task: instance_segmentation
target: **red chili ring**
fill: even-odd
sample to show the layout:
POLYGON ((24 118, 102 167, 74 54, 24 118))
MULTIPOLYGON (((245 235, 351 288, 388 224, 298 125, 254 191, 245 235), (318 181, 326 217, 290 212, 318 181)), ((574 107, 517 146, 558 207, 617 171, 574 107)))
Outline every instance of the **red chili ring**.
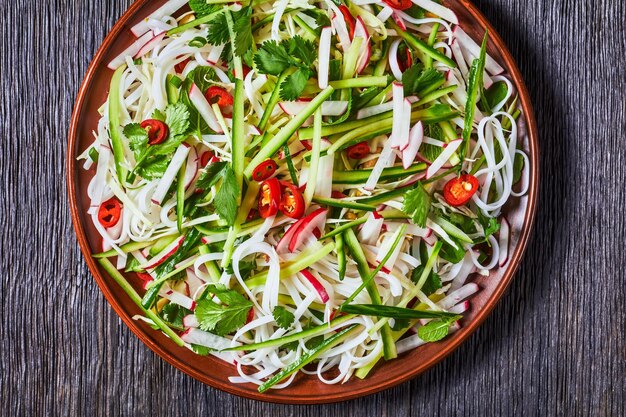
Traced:
POLYGON ((349 158, 354 159, 361 159, 370 154, 370 148, 367 142, 363 141, 347 148, 347 154, 349 158))
POLYGON ((121 217, 121 205, 117 198, 114 197, 106 201, 101 204, 98 210, 98 220, 103 227, 107 228, 114 227, 119 221, 121 217))
POLYGON ((279 208, 282 213, 291 218, 298 219, 304 215, 305 211, 305 204, 303 196, 298 187, 290 183, 281 180, 280 185, 282 185, 282 195, 279 208))
POLYGON ((397 10, 405 10, 410 8, 413 4, 411 0, 382 0, 391 7, 397 10))
POLYGON ((452 206, 460 206, 466 204, 478 190, 479 183, 477 178, 470 174, 464 174, 460 176, 452 179, 445 184, 443 191, 443 196, 447 203, 452 206))
POLYGON ((267 218, 276 214, 279 210, 281 199, 281 187, 279 181, 274 177, 263 182, 260 187, 258 203, 258 212, 262 218, 267 218))
POLYGON ((252 179, 258 182, 264 181, 273 175, 276 171, 278 167, 277 163, 271 159, 268 159, 259 164, 253 171, 252 175, 252 179))
POLYGON ((156 145, 161 143, 166 140, 169 133, 169 129, 167 125, 163 122, 159 120, 153 119, 147 119, 141 123, 141 127, 147 130, 148 136, 148 143, 151 145, 156 145))
POLYGON ((214 156, 214 152, 210 151, 205 151, 201 156, 201 161, 200 159, 201 165, 201 167, 206 167, 209 162, 214 156))
POLYGON ((226 90, 224 88, 217 86, 211 86, 206 90, 205 95, 207 101, 211 104, 217 104, 221 108, 228 106, 232 106, 234 102, 233 96, 226 90))

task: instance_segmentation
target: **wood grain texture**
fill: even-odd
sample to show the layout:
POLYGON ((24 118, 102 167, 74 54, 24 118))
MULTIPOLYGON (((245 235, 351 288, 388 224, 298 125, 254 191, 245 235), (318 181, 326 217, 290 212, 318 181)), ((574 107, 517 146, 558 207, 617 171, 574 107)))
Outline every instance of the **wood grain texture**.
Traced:
POLYGON ((476 2, 507 42, 524 75, 535 106, 541 142, 541 189, 536 229, 520 272, 492 316, 460 349, 426 374, 392 390, 350 402, 325 406, 279 406, 241 399, 202 385, 159 359, 124 327, 99 291, 86 268, 74 237, 67 202, 64 167, 67 131, 75 96, 89 62, 101 41, 132 0, 0 0, 0 141, 0 254, 0 353, 0 414, 8 416, 194 416, 449 416, 626 416, 626 250, 626 186, 626 101, 622 93, 626 80, 626 2, 615 0, 481 0, 476 2))

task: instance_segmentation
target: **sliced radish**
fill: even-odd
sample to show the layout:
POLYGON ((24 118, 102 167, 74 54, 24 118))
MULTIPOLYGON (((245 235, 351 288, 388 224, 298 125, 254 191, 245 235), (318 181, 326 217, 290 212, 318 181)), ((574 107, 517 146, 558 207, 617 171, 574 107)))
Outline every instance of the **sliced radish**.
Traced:
POLYGON ((393 104, 394 106, 393 100, 385 103, 364 108, 358 111, 356 118, 360 120, 369 117, 379 114, 387 112, 393 110, 393 104))
POLYGON ((108 63, 107 67, 112 70, 116 69, 126 62, 126 56, 135 56, 142 48, 146 44, 151 40, 154 36, 152 32, 148 32, 139 38, 112 60, 108 63))
POLYGON ((371 245, 375 245, 380 235, 384 221, 384 218, 376 212, 371 213, 361 228, 358 235, 360 242, 371 245))
POLYGON ((219 63, 220 59, 224 47, 224 43, 223 45, 216 46, 212 48, 207 57, 207 62, 212 65, 215 66, 219 63))
POLYGON ((162 263, 175 253, 179 248, 182 244, 184 240, 184 236, 181 236, 172 242, 160 252, 156 255, 150 260, 146 263, 140 265, 140 268, 146 270, 153 269, 162 263))
POLYGON ((450 9, 435 2, 431 0, 411 0, 414 4, 429 12, 438 16, 445 20, 450 22, 458 26, 458 19, 455 13, 450 9))
POLYGON ((151 199, 152 202, 157 205, 161 205, 175 178, 178 172, 178 171, 185 162, 191 146, 184 142, 176 150, 168 167, 159 182, 151 199))
POLYGON ((374 190, 382 173, 385 168, 392 166, 395 160, 395 155, 391 146, 391 140, 387 140, 379 157, 366 183, 364 188, 369 191, 374 190))
POLYGON ((499 246, 500 250, 499 257, 499 266, 502 267, 507 263, 508 259, 508 253, 510 237, 510 227, 509 223, 506 218, 503 217, 501 223, 499 234, 499 246))
POLYGON ((387 19, 393 15, 394 9, 386 5, 383 8, 378 14, 376 17, 377 17, 377 19, 384 23, 387 19))
POLYGON ((404 113, 403 109, 404 101, 404 91, 402 83, 394 81, 392 85, 393 103, 393 117, 392 132, 389 141, 391 143, 391 147, 398 148, 402 140, 400 133, 402 129, 403 119, 404 113))
POLYGON ((315 229, 323 229, 324 227, 328 210, 324 208, 319 208, 308 215, 299 221, 299 225, 292 237, 289 243, 288 248, 290 252, 293 252, 301 246, 304 241, 312 235, 315 229))
POLYGON ((327 303, 330 299, 330 298, 325 288, 321 283, 310 271, 306 270, 299 271, 311 284, 317 293, 320 299, 323 303, 327 303))
POLYGON ((219 124, 215 115, 209 103, 201 90, 194 84, 190 88, 189 96, 190 100, 196 109, 200 114, 203 118, 211 130, 217 133, 224 133, 223 130, 219 124))
POLYGON ((323 27, 320 36, 320 41, 318 57, 318 85, 321 89, 325 89, 328 85, 329 75, 330 55, 331 47, 332 27, 323 27))
POLYGON ((185 186, 185 190, 187 190, 193 182, 196 177, 198 170, 198 163, 199 165, 198 157, 196 149, 193 146, 190 150, 185 169, 184 182, 185 186))
POLYGON ((445 309, 450 308, 457 304, 461 301, 477 292, 478 292, 479 288, 477 284, 473 283, 470 283, 465 285, 457 290, 450 293, 437 304, 441 307, 445 309))
POLYGON ((340 43, 342 49, 344 53, 347 52, 351 44, 349 33, 344 19, 342 14, 339 11, 339 14, 336 13, 331 20, 332 27, 334 28, 340 43))
POLYGON ((183 318, 183 326, 186 328, 195 328, 199 327, 199 323, 195 315, 196 314, 189 314, 183 318))
POLYGON ((149 52, 153 50, 164 38, 166 34, 164 32, 157 35, 155 36, 151 39, 144 45, 142 47, 132 58, 137 59, 145 55, 149 52))
POLYGON ((212 349, 218 351, 226 349, 232 346, 239 346, 241 343, 230 341, 232 340, 195 328, 190 328, 181 335, 181 339, 187 343, 204 346, 212 349))
POLYGON ((410 140, 409 135, 411 127, 411 102, 406 98, 404 98, 402 106, 402 121, 399 133, 397 138, 398 148, 401 151, 405 150, 408 146, 410 140))
POLYGON ((165 4, 156 10, 147 17, 135 25, 131 28, 131 32, 137 37, 141 36, 149 30, 148 21, 152 19, 160 20, 166 16, 170 16, 178 10, 188 3, 188 0, 172 0, 165 2, 165 4))
POLYGON ((447 145, 438 157, 432 163, 428 168, 426 174, 426 179, 430 179, 441 169, 460 146, 462 142, 462 139, 458 139, 450 142, 447 145))
MULTIPOLYGON (((464 48, 476 57, 480 56, 480 51, 481 47, 464 31, 462 30, 460 26, 456 26, 453 31, 454 35, 458 41, 462 49, 464 48)), ((486 56, 485 69, 492 75, 498 75, 504 72, 504 70, 488 53, 486 56)))
MULTIPOLYGON (((321 109, 323 116, 339 116, 345 113, 348 107, 348 101, 327 101, 322 104, 321 109)), ((295 101, 284 101, 278 103, 283 112, 289 115, 296 115, 302 112, 302 111, 311 102, 304 100, 299 100, 295 101)))
POLYGON ((359 74, 366 68, 369 63, 371 55, 370 35, 365 24, 359 15, 356 20, 354 38, 359 37, 363 38, 359 54, 357 69, 357 73, 359 74))
POLYGON ((409 140, 408 145, 402 152, 402 158, 403 166, 406 170, 413 164, 422 142, 424 138, 424 134, 423 123, 420 121, 412 127, 409 134, 409 140))
POLYGON ((179 305, 192 311, 194 311, 196 306, 196 302, 189 297, 179 292, 171 290, 166 290, 168 291, 163 291, 159 294, 164 298, 170 300, 171 303, 179 305))

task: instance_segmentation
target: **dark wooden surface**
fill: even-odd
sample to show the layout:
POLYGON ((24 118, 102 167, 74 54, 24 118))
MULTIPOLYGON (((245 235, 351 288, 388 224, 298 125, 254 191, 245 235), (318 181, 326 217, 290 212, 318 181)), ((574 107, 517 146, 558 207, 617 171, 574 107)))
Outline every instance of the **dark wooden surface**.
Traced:
POLYGON ((0 0, 0 175, 0 269, 0 414, 8 416, 147 416, 455 416, 626 416, 626 286, 625 271, 626 101, 624 97, 626 54, 626 3, 619 0, 482 0, 477 2, 510 47, 526 79, 536 109, 542 150, 540 203, 535 232, 518 276, 492 316, 458 351, 426 374, 387 392, 346 403, 324 406, 279 406, 245 400, 208 388, 174 369, 139 342, 114 314, 89 274, 74 238, 66 197, 64 168, 67 130, 77 88, 99 43, 132 0, 0 0))

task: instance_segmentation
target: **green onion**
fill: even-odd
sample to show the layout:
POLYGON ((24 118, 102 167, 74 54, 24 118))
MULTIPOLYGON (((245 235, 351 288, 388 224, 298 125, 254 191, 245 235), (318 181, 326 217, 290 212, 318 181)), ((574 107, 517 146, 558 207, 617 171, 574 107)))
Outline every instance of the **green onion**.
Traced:
POLYGON ((342 306, 341 310, 347 313, 372 316, 400 319, 430 319, 453 318, 458 317, 458 314, 439 311, 431 311, 415 310, 406 308, 382 305, 364 304, 350 304, 342 306))

